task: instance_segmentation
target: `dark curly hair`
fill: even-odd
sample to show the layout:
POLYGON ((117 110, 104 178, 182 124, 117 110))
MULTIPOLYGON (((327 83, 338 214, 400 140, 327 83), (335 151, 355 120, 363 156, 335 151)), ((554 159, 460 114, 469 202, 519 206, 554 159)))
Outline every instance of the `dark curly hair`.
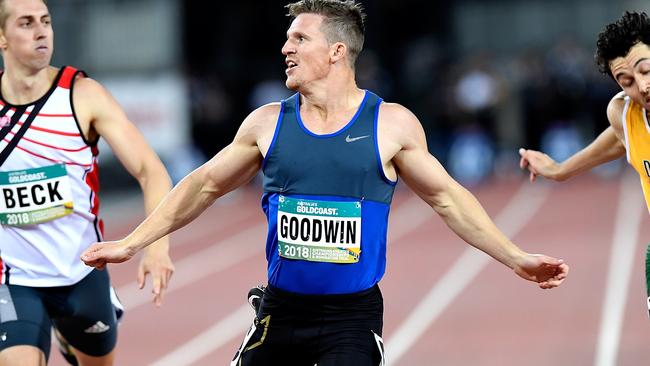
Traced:
POLYGON ((600 72, 613 77, 610 70, 610 62, 619 57, 625 57, 633 46, 640 42, 650 45, 650 20, 645 12, 632 12, 626 11, 620 19, 613 23, 608 24, 603 31, 599 33, 598 38, 595 59, 600 72))

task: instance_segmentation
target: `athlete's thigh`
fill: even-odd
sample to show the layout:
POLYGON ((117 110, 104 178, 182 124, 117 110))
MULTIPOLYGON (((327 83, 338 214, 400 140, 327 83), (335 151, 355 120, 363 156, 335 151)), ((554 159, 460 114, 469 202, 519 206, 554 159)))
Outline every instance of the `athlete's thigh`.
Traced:
POLYGON ((114 306, 111 302, 109 278, 106 271, 92 270, 84 279, 72 286, 66 298, 65 312, 59 316, 53 318, 54 325, 72 347, 86 355, 94 357, 101 357, 109 355, 115 347, 117 339, 117 325, 114 306))
POLYGON ((0 353, 4 353, 7 358, 16 353, 12 351, 26 352, 31 355, 35 348, 41 351, 46 360, 49 356, 51 336, 51 321, 37 288, 2 284, 0 288, 0 353), (17 349, 11 350, 14 346, 30 346, 17 349), (8 348, 10 352, 5 353, 8 348))
POLYGON ((370 328, 364 329, 352 329, 342 330, 338 336, 324 336, 321 340, 324 350, 317 363, 318 366, 383 366, 385 363, 384 357, 383 340, 374 330, 370 328))
POLYGON ((33 346, 23 345, 15 345, 0 351, 0 366, 46 366, 46 361, 45 356, 39 348, 33 346))

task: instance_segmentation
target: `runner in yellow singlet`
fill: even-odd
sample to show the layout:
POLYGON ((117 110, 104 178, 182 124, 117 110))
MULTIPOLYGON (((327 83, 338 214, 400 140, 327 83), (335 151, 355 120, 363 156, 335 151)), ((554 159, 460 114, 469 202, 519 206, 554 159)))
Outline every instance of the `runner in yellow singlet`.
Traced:
MULTIPOLYGON (((611 76, 623 90, 612 98, 607 109, 607 116, 611 126, 604 131, 588 146, 561 163, 556 162, 547 155, 541 152, 522 148, 519 152, 521 156, 520 165, 522 169, 529 169, 531 182, 539 175, 552 180, 563 181, 599 165, 626 155, 628 163, 636 170, 639 175, 647 206, 650 211, 650 68, 650 20, 645 12, 626 12, 619 20, 606 26, 598 36, 596 60, 601 73, 611 76)), ((650 245, 646 252, 646 281, 648 293, 648 307, 650 312, 650 245)))
POLYGON ((611 126, 604 131, 589 145, 560 164, 542 152, 521 148, 519 152, 521 156, 520 167, 529 170, 531 182, 539 176, 558 181, 564 181, 594 167, 627 155, 628 161, 640 175, 649 209, 650 205, 648 194, 650 164, 643 161, 650 161, 650 127, 648 123, 648 111, 650 107, 650 78, 645 70, 650 68, 647 59, 650 55, 650 21, 646 13, 626 12, 619 20, 606 26, 604 31, 599 34, 596 58, 600 70, 603 74, 609 75, 623 90, 612 98, 607 108, 607 116, 611 126))

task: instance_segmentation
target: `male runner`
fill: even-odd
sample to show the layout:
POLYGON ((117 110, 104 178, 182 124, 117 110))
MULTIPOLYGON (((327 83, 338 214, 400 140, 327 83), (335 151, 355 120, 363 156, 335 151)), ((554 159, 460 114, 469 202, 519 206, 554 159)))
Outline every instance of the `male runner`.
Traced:
MULTIPOLYGON (((91 244, 102 239, 102 223, 99 217, 98 143, 99 137, 104 137, 123 165, 139 182, 143 191, 147 211, 151 211, 171 187, 170 179, 157 156, 106 89, 74 67, 56 68, 50 65, 53 49, 53 33, 50 14, 44 0, 0 0, 0 47, 5 67, 0 76, 0 254, 2 269, 0 284, 0 365, 45 365, 49 356, 52 326, 73 351, 65 356, 70 363, 84 366, 112 365, 117 334, 115 311, 107 272, 95 270, 84 265, 77 257, 91 244)), ((147 250, 139 267, 138 282, 142 288, 147 274, 152 274, 155 304, 159 304, 173 268, 168 252, 168 242, 164 237, 147 250)))
MULTIPOLYGON (((605 130, 589 145, 562 163, 558 163, 544 153, 532 150, 520 149, 520 166, 529 170, 531 182, 539 175, 552 180, 563 181, 606 162, 625 156, 628 162, 638 173, 648 209, 650 212, 650 127, 649 121, 650 98, 650 20, 645 12, 625 12, 621 18, 610 24, 598 35, 596 61, 602 74, 609 75, 623 90, 612 98, 607 107, 607 117, 611 125, 605 130)), ((646 266, 646 278, 649 312, 650 310, 650 267, 646 266)), ((650 246, 647 247, 646 263, 650 263, 650 246)))
POLYGON ((268 281, 255 322, 233 361, 232 365, 377 365, 383 362, 382 329, 383 303, 378 284, 385 271, 386 236, 389 208, 398 175, 444 219, 451 229, 467 242, 495 258, 523 278, 536 282, 544 289, 560 286, 568 271, 568 266, 555 258, 524 253, 499 231, 473 196, 450 177, 436 159, 429 154, 421 124, 409 110, 397 104, 383 102, 375 93, 357 88, 355 80, 355 61, 362 49, 364 37, 364 16, 361 5, 352 0, 304 0, 287 5, 292 19, 282 51, 286 64, 286 86, 297 93, 286 100, 259 107, 244 120, 233 142, 208 162, 183 179, 147 219, 133 232, 121 241, 93 245, 81 257, 87 264, 100 268, 111 262, 123 262, 153 241, 189 223, 221 196, 249 181, 262 169, 264 176, 262 205, 269 224, 267 240, 268 281))
MULTIPOLYGON (((643 73, 641 67, 646 64, 639 62, 647 52, 650 41, 650 21, 645 13, 626 12, 618 21, 607 25, 598 37, 596 61, 602 74, 609 75, 623 90, 612 98, 607 108, 607 115, 610 125, 589 145, 562 163, 558 163, 542 152, 522 148, 519 152, 521 156, 520 166, 529 170, 531 182, 539 175, 552 180, 561 181, 566 180, 603 163, 625 156, 627 151, 628 162, 639 172, 644 189, 644 193, 648 192, 646 186, 650 182, 642 159, 633 159, 634 150, 644 149, 648 144, 639 138, 645 130, 639 128, 647 117, 647 110, 650 106, 648 76, 643 73)), ((650 196, 646 195, 646 199, 650 210, 650 196)))

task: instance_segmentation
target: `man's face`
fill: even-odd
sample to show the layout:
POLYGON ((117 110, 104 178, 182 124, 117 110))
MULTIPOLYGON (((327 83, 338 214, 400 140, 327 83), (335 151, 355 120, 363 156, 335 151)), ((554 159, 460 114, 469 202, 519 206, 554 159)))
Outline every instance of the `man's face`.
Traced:
POLYGON ((300 87, 312 81, 324 78, 328 73, 330 66, 330 49, 325 35, 320 29, 323 19, 320 15, 304 13, 297 16, 292 23, 287 32, 287 40, 282 49, 282 53, 286 56, 285 61, 287 65, 286 73, 287 77, 286 86, 292 90, 296 90, 300 87))
POLYGON ((644 43, 640 42, 631 48, 625 59, 628 69, 632 71, 635 82, 637 87, 640 100, 638 101, 646 110, 650 110, 650 47, 644 43))
POLYGON ((637 103, 642 104, 642 98, 636 83, 632 69, 628 65, 626 59, 623 57, 618 57, 609 63, 611 72, 618 85, 620 86, 627 96, 637 103))
POLYGON ((7 60, 11 60, 31 68, 41 69, 49 65, 53 51, 53 34, 49 12, 46 5, 40 0, 7 0, 5 5, 8 16, 4 29, 0 33, 0 47, 3 51, 3 57, 7 60))

